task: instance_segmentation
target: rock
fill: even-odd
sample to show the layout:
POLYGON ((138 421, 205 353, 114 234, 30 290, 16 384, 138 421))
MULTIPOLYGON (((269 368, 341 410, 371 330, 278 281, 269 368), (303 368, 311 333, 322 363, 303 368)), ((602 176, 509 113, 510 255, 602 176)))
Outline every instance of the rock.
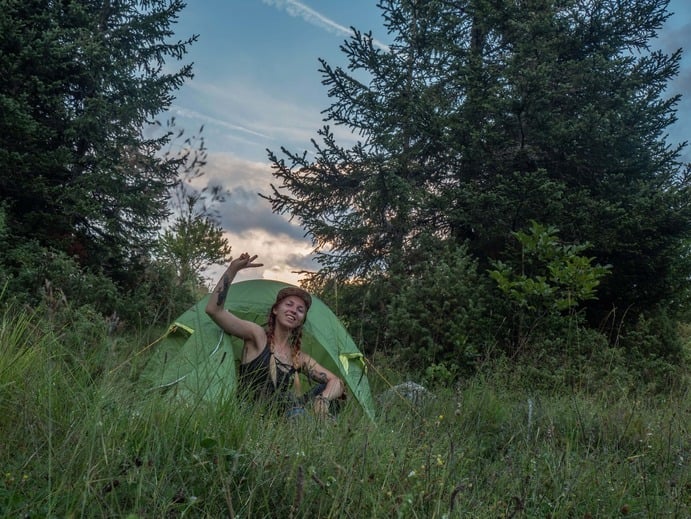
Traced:
POLYGON ((377 397, 380 405, 388 405, 405 400, 419 407, 434 397, 432 393, 422 386, 412 381, 408 381, 392 387, 377 397))

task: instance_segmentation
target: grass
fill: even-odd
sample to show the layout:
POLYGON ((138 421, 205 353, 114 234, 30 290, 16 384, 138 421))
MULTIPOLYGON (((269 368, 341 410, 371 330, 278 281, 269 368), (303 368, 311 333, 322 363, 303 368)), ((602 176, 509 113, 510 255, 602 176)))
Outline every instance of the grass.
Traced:
MULTIPOLYGON (((434 397, 418 407, 397 398, 378 408, 377 420, 371 421, 356 408, 346 408, 335 423, 304 419, 289 421, 261 415, 256 407, 232 400, 218 405, 170 400, 169 396, 144 392, 135 375, 147 357, 131 353, 142 350, 142 339, 103 339, 85 354, 68 351, 59 337, 25 315, 4 314, 0 323, 0 517, 114 517, 137 518, 210 517, 255 518, 259 517, 554 518, 620 517, 683 518, 691 516, 689 394, 687 389, 664 395, 637 396, 611 392, 532 392, 487 376, 474 378, 455 389, 434 388, 434 397)), ((382 380, 373 381, 373 387, 382 388, 382 380)))

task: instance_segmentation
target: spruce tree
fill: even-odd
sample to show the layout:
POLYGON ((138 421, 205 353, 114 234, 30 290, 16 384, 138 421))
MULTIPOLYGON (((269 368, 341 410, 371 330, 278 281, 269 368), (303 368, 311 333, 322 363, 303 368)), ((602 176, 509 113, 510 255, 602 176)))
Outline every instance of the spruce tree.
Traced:
POLYGON ((190 63, 176 69, 171 65, 182 59, 195 37, 174 41, 172 25, 185 4, 179 0, 120 1, 94 0, 87 1, 1 0, 0 5, 0 161, 0 190, 7 214, 7 228, 18 251, 24 243, 61 251, 76 259, 85 268, 101 269, 116 281, 136 281, 136 258, 147 255, 149 246, 167 213, 167 192, 176 180, 178 162, 160 157, 159 150, 170 139, 170 132, 162 132, 156 137, 145 136, 144 129, 171 105, 175 91, 192 75, 190 63))
POLYGON ((387 0, 379 3, 392 43, 388 50, 374 47, 371 35, 356 31, 342 46, 348 69, 321 62, 321 73, 333 104, 324 111, 327 124, 344 125, 360 138, 350 149, 339 145, 327 125, 318 132, 321 142, 313 141, 314 155, 282 149, 282 157, 269 151, 277 182, 269 196, 275 210, 299 218, 314 241, 325 275, 362 276, 411 267, 417 258, 406 253, 424 231, 467 246, 483 269, 494 260, 518 261, 512 237, 533 221, 557 227, 566 243, 591 243, 588 255, 613 269, 599 289, 598 300, 589 305, 595 323, 614 311, 631 316, 654 307, 674 305, 687 287, 690 271, 686 247, 691 229, 688 179, 679 160, 681 145, 667 143, 665 129, 675 121, 678 97, 665 95, 665 87, 678 72, 681 50, 668 55, 649 46, 668 17, 667 0, 484 0, 437 1, 387 0))

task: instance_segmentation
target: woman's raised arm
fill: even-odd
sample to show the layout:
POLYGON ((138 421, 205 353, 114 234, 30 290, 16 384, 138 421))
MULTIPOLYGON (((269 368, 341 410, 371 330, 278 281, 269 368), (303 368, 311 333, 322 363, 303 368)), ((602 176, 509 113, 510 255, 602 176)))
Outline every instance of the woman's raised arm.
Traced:
POLYGON ((207 303, 205 311, 213 321, 227 333, 245 340, 254 342, 256 346, 260 346, 256 342, 264 332, 263 328, 255 323, 241 319, 225 309, 224 305, 230 285, 240 269, 263 266, 261 263, 254 263, 258 255, 251 256, 247 253, 243 253, 236 259, 232 260, 226 271, 222 276, 207 303))

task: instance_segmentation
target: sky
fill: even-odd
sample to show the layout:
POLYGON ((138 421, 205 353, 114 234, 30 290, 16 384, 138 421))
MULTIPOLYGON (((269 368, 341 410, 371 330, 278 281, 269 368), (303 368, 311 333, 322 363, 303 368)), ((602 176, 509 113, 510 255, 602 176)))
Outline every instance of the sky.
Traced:
MULTIPOLYGON (((384 47, 390 41, 376 0, 188 0, 188 5, 180 14, 175 30, 180 39, 196 33, 199 38, 189 49, 182 63, 193 62, 194 77, 179 90, 168 115, 175 117, 177 127, 185 129, 187 135, 193 135, 201 128, 208 154, 208 161, 201 180, 205 183, 221 184, 231 195, 220 207, 221 223, 235 258, 244 252, 257 255, 263 267, 241 271, 235 280, 266 278, 298 284, 301 270, 313 271, 319 268, 312 258, 313 246, 298 223, 271 211, 270 204, 257 193, 270 194, 273 179, 266 150, 270 149, 280 156, 281 146, 295 152, 311 149, 310 139, 317 138, 317 130, 323 126, 322 111, 330 105, 326 89, 321 83, 318 58, 323 58, 332 66, 348 66, 340 46, 351 34, 351 26, 363 32, 371 31, 377 45, 384 47)), ((685 51, 679 75, 669 86, 669 94, 682 94, 682 100, 678 107, 678 122, 669 129, 670 142, 691 141, 691 9, 690 0, 671 0, 669 10, 674 13, 662 30, 654 45, 668 53, 682 47, 685 51)), ((336 131, 339 145, 347 146, 356 141, 344 128, 336 131)), ((212 286, 225 267, 217 266, 207 272, 212 286)), ((682 158, 691 162, 691 149, 686 149, 682 158)))

